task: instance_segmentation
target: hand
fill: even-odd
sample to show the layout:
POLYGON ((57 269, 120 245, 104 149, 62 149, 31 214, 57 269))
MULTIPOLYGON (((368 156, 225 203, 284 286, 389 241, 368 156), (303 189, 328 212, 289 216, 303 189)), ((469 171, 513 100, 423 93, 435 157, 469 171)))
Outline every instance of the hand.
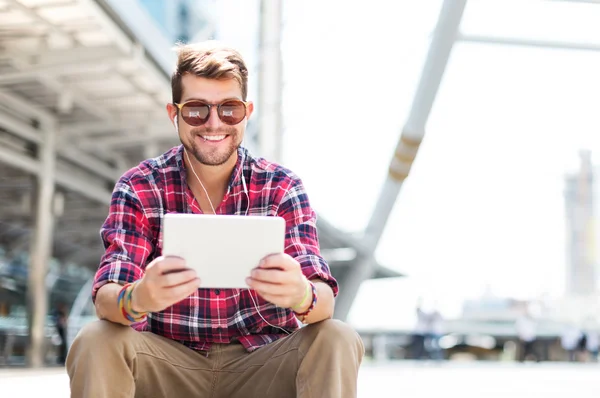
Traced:
POLYGON ((156 312, 161 311, 191 295, 200 287, 200 280, 197 276, 196 271, 187 267, 185 262, 182 258, 170 256, 166 257, 161 256, 152 261, 147 267, 144 276, 134 289, 132 293, 132 308, 138 312, 156 312))
POLYGON ((283 308, 290 308, 299 305, 304 297, 306 292, 307 279, 302 273, 300 264, 296 260, 284 253, 270 255, 264 258, 261 262, 258 267, 251 271, 251 276, 245 280, 249 287, 254 290, 265 300, 283 308))

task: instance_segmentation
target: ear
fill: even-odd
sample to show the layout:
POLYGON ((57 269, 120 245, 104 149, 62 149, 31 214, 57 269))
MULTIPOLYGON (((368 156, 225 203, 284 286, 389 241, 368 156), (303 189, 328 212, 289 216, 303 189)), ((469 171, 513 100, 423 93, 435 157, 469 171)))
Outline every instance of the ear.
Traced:
POLYGON ((254 106, 253 102, 249 101, 246 106, 246 119, 249 119, 254 110, 254 106))
POLYGON ((167 113, 169 118, 173 123, 177 130, 178 130, 178 124, 177 117, 178 111, 177 107, 173 104, 169 103, 166 107, 167 113))

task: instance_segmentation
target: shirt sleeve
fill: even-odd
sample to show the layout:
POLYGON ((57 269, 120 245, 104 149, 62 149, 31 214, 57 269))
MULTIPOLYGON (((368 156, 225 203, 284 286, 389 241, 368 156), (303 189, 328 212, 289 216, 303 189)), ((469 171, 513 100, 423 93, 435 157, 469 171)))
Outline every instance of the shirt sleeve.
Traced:
POLYGON ((132 282, 142 277, 146 261, 153 250, 151 229, 139 198, 130 180, 122 179, 116 185, 113 192, 108 216, 101 229, 100 234, 105 248, 105 252, 101 259, 99 267, 96 273, 92 290, 92 298, 95 303, 97 292, 104 284, 113 283, 123 284, 132 282))
POLYGON ((331 274, 329 266, 320 253, 316 223, 317 217, 315 211, 311 208, 308 197, 301 180, 295 179, 283 197, 278 210, 278 216, 284 217, 286 224, 285 249, 285 253, 296 259, 300 264, 304 275, 309 279, 313 279, 318 278, 331 286, 335 297, 338 293, 338 284, 335 278, 331 274))

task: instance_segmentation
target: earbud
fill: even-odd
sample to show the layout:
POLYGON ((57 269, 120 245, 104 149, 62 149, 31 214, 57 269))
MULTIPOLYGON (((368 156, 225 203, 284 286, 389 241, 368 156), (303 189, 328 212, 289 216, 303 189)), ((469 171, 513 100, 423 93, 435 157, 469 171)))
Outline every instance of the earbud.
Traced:
POLYGON ((178 117, 179 116, 175 115, 174 119, 173 119, 176 130, 178 133, 178 117))

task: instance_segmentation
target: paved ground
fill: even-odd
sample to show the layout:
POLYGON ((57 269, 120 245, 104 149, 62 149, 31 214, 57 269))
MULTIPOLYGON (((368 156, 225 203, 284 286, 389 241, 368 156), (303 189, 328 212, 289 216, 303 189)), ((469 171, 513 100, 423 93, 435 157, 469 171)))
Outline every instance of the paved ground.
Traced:
MULTIPOLYGON (((538 397, 549 398, 568 397, 585 398, 600 397, 600 365, 544 364, 463 363, 448 363, 442 364, 403 362, 391 362, 382 364, 365 364, 361 370, 359 381, 359 398, 384 397, 437 398, 450 395, 465 398, 527 398, 538 397)), ((22 397, 55 398, 69 397, 68 380, 62 369, 48 369, 40 371, 0 370, 0 398, 22 397)))
POLYGON ((600 365, 582 364, 554 364, 470 363, 447 363, 439 365, 424 363, 415 363, 398 362, 378 365, 367 365, 361 371, 359 382, 359 398, 382 397, 403 397, 410 398, 455 396, 463 398, 530 398, 535 397, 552 398, 565 397, 582 398, 600 397, 600 365))

